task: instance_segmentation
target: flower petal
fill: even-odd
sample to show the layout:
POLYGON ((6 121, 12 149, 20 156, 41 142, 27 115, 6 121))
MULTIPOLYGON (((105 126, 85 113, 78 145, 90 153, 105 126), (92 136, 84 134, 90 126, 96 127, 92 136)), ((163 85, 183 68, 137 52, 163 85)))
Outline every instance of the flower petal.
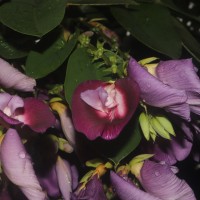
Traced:
POLYGON ((94 175, 89 181, 86 185, 85 188, 80 189, 78 186, 78 188, 74 194, 72 194, 72 200, 80 200, 84 199, 91 200, 107 200, 106 196, 104 192, 103 186, 101 180, 96 176, 98 175, 94 175))
MULTIPOLYGON (((72 116, 74 124, 76 130, 83 133, 91 140, 93 140, 100 136, 105 139, 108 140, 116 138, 132 116, 138 104, 139 98, 139 90, 137 84, 130 79, 126 78, 127 79, 121 79, 115 82, 116 97, 117 107, 112 108, 111 115, 94 108, 89 105, 81 99, 83 98, 87 101, 85 95, 81 98, 81 94, 86 91, 92 90, 96 90, 101 87, 103 88, 109 86, 109 84, 104 82, 95 80, 91 81, 87 81, 79 85, 75 91, 73 96, 72 105, 72 116)), ((94 96, 94 94, 91 95, 94 96)), ((90 102, 91 105, 91 99, 90 102)))
POLYGON ((29 200, 42 200, 46 199, 46 195, 42 190, 41 186, 40 186, 35 174, 30 157, 27 153, 25 149, 17 132, 13 129, 9 129, 6 134, 2 142, 0 152, 3 169, 3 170, 6 175, 10 180, 12 182, 19 187, 29 200))
POLYGON ((65 160, 61 159, 63 158, 58 157, 56 164, 56 171, 58 179, 58 183, 60 188, 60 190, 64 199, 65 200, 69 200, 71 195, 72 189, 72 182, 71 171, 69 163, 65 160))
POLYGON ((35 79, 32 78, 25 75, 19 71, 15 68, 10 65, 9 63, 4 60, 0 58, 0 72, 1 70, 0 77, 0 85, 1 85, 6 88, 11 88, 23 91, 30 92, 34 91, 34 87, 36 86, 36 82, 35 79))
POLYGON ((55 117, 51 111, 47 104, 46 105, 43 101, 33 98, 26 98, 24 101, 24 113, 23 113, 21 121, 23 121, 26 125, 30 126, 31 129, 37 132, 44 132, 49 128, 54 125, 55 125, 56 121, 55 117))
POLYGON ((56 171, 54 165, 50 170, 46 172, 45 176, 38 176, 38 178, 39 182, 42 187, 47 193, 50 197, 57 198, 60 196, 60 192, 58 184, 56 171))
POLYGON ((191 91, 195 92, 200 93, 200 81, 198 76, 196 73, 195 68, 192 62, 192 59, 183 59, 181 60, 177 60, 161 61, 158 65, 156 69, 156 72, 159 79, 164 83, 174 88, 178 89, 182 89, 187 91, 191 91))
POLYGON ((164 107, 176 104, 181 104, 186 102, 187 98, 187 97, 186 93, 182 90, 178 90, 170 87, 166 85, 153 76, 146 70, 142 67, 132 58, 131 59, 128 68, 128 73, 129 77, 133 78, 138 84, 140 88, 141 92, 141 98, 148 104, 157 107, 164 107))
POLYGON ((110 177, 111 179, 111 183, 113 187, 115 192, 116 192, 118 197, 122 200, 155 200, 159 200, 159 198, 153 196, 141 190, 132 184, 128 182, 121 177, 115 173, 111 171, 110 177))
POLYGON ((150 161, 145 161, 140 173, 140 181, 144 189, 151 194, 160 198, 163 200, 168 200, 172 199, 181 200, 194 200, 196 199, 192 190, 189 186, 185 181, 178 178, 171 170, 169 165, 165 164, 161 164, 150 161))

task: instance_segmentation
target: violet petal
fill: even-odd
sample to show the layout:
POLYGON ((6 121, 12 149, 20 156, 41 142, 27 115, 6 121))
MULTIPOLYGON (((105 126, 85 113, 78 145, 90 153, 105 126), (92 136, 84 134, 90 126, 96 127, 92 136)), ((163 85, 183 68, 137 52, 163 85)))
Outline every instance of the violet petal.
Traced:
POLYGON ((1 144, 0 152, 3 169, 4 172, 11 182, 18 186, 29 200, 45 200, 46 196, 45 192, 43 192, 41 187, 37 179, 33 168, 31 159, 29 155, 27 153, 16 130, 12 129, 9 129, 6 134, 1 144))
POLYGON ((34 87, 36 86, 36 82, 35 79, 32 78, 27 76, 19 71, 4 60, 0 58, 0 72, 1 70, 0 77, 0 85, 1 85, 6 88, 11 88, 27 92, 31 92, 34 91, 34 87))
POLYGON ((148 104, 152 106, 159 107, 163 108, 164 106, 169 111, 173 113, 181 116, 185 119, 189 120, 190 118, 190 113, 189 106, 185 103, 187 99, 187 96, 184 90, 179 90, 169 87, 171 86, 166 85, 159 80, 148 72, 145 68, 141 67, 133 58, 131 58, 129 63, 128 70, 128 76, 135 80, 138 84, 140 88, 141 95, 140 95, 142 99, 143 100, 148 104))
POLYGON ((153 196, 141 190, 132 184, 128 182, 121 177, 115 173, 111 171, 110 177, 111 179, 111 183, 118 197, 122 200, 155 200, 159 200, 159 198, 153 196))
POLYGON ((191 91, 200 93, 200 81, 198 76, 196 73, 194 66, 192 62, 192 59, 183 59, 181 60, 177 60, 161 61, 158 65, 156 69, 156 72, 159 79, 164 83, 171 86, 172 87, 178 89, 182 89, 187 91, 191 91))
POLYGON ((171 170, 169 165, 165 164, 161 164, 150 161, 145 161, 140 173, 140 181, 143 187, 147 192, 164 200, 176 199, 177 200, 196 200, 196 199, 192 190, 189 186, 185 181, 178 178, 171 170))

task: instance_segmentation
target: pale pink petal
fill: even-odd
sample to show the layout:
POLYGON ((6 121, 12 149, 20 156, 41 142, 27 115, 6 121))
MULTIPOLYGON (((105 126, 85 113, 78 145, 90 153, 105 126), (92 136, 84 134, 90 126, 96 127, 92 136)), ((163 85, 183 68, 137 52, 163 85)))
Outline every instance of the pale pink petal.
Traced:
POLYGON ((56 171, 58 179, 58 183, 64 200, 69 200, 71 195, 72 189, 72 182, 71 171, 70 166, 68 162, 63 160, 62 158, 58 157, 56 164, 56 171))
POLYGON ((27 153, 16 130, 12 129, 9 129, 6 134, 1 144, 0 151, 1 158, 3 170, 6 175, 10 180, 12 182, 20 188, 25 195, 29 200, 47 200, 45 192, 43 192, 41 187, 37 179, 33 168, 31 159, 29 155, 27 153))
POLYGON ((32 78, 27 76, 19 71, 4 60, 0 58, 0 72, 1 70, 0 77, 0 85, 1 85, 6 88, 11 88, 23 91, 29 92, 34 91, 34 87, 36 86, 36 82, 35 79, 32 78))

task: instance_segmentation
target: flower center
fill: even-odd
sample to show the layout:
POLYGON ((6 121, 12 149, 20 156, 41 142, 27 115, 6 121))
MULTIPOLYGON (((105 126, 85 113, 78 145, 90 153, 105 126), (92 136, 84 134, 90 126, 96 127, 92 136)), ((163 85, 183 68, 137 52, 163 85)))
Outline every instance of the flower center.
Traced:
POLYGON ((113 120, 114 116, 114 111, 118 104, 116 101, 116 91, 115 86, 116 85, 112 84, 104 87, 98 87, 97 89, 93 90, 87 90, 81 93, 81 99, 87 104, 93 108, 104 113, 108 114, 110 120, 113 120))

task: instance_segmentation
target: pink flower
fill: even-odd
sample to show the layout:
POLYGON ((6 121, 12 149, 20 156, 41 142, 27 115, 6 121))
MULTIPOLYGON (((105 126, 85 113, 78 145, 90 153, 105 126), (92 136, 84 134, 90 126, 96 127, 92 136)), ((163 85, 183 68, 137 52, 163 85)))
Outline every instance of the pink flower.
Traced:
POLYGON ((22 99, 21 97, 17 96, 13 96, 7 93, 0 93, 0 117, 2 122, 2 120, 10 124, 14 125, 22 123, 29 126, 33 131, 38 132, 45 132, 47 128, 52 127, 55 123, 55 118, 53 114, 50 110, 48 106, 42 101, 35 98, 30 98, 22 99))
POLYGON ((138 104, 139 100, 139 90, 138 86, 135 82, 128 78, 124 78, 116 81, 115 83, 106 83, 101 81, 95 80, 87 81, 79 85, 76 89, 73 96, 72 101, 72 116, 74 124, 76 130, 85 134, 90 140, 94 140, 98 137, 102 137, 103 139, 110 140, 116 138, 120 133, 124 127, 128 122, 132 116, 138 104))

